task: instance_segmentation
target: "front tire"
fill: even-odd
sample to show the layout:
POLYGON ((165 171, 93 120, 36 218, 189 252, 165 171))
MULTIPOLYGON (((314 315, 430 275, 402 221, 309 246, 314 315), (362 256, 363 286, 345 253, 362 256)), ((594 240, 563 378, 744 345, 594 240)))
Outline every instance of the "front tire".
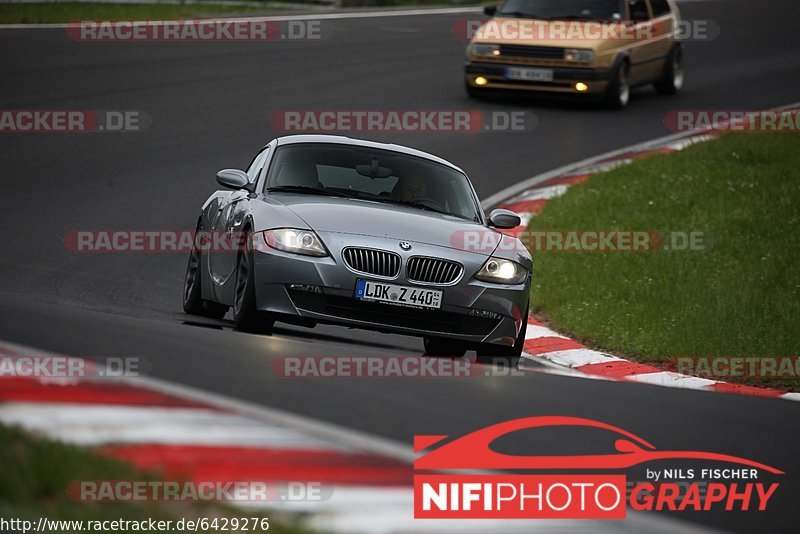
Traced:
MULTIPOLYGON (((195 242, 193 242, 189 257, 185 274, 183 294, 183 308, 186 313, 190 314, 219 319, 225 316, 230 307, 216 302, 202 299, 202 269, 200 252, 197 248, 195 242)), ((195 235, 200 231, 201 227, 198 225, 195 235)))
POLYGON ((664 75, 662 79, 653 84, 657 92, 664 95, 670 95, 675 94, 683 87, 684 79, 682 49, 681 45, 675 45, 672 49, 665 65, 664 75))
POLYGON ((620 110, 626 107, 630 99, 629 70, 629 63, 624 60, 619 62, 613 73, 604 98, 605 105, 610 109, 620 110))
POLYGON ((236 277, 234 291, 234 321, 238 330, 251 333, 264 334, 270 333, 275 321, 271 314, 257 310, 256 304, 253 253, 250 245, 252 233, 248 229, 244 234, 245 247, 238 254, 236 277))

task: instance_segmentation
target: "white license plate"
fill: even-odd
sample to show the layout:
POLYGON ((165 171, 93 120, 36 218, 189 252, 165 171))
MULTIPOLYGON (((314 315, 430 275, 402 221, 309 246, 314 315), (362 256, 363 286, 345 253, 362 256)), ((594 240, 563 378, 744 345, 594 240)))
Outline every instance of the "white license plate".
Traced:
POLYGON ((378 302, 420 308, 437 309, 441 307, 442 291, 438 290, 413 287, 358 279, 356 285, 355 299, 378 302))
POLYGON ((538 81, 549 82, 553 80, 553 69, 526 68, 510 67, 505 69, 505 78, 511 80, 538 81))

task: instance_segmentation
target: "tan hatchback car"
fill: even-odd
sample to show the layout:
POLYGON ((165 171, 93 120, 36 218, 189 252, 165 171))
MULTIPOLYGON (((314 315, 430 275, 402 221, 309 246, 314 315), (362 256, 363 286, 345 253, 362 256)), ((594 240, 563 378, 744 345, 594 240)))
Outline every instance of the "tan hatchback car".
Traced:
POLYGON ((468 46, 465 73, 466 90, 471 97, 481 97, 498 90, 517 90, 587 95, 600 99, 610 108, 623 109, 629 101, 631 87, 652 83, 660 94, 674 94, 683 86, 682 46, 679 40, 680 24, 679 11, 672 0, 506 0, 498 6, 487 6, 483 11, 492 18, 477 29, 468 46))

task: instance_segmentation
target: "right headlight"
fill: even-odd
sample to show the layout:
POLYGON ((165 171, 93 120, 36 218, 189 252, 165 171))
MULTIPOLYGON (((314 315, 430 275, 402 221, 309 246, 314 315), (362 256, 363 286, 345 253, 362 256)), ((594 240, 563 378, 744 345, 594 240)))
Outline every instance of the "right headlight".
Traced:
POLYGON ((282 251, 311 256, 321 257, 329 255, 320 238, 313 231, 293 228, 278 228, 269 230, 263 232, 265 242, 270 247, 282 251))
POLYGON ((471 43, 468 48, 468 54, 470 55, 484 57, 492 57, 501 55, 500 46, 496 44, 476 43, 471 43))
POLYGON ((519 284, 523 282, 529 272, 523 266, 513 261, 494 257, 490 257, 484 264, 475 276, 476 279, 487 282, 506 284, 519 284))

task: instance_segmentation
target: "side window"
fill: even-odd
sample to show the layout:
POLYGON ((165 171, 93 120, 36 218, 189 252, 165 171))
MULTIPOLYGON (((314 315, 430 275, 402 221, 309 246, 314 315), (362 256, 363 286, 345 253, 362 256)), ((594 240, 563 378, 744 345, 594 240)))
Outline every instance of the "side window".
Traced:
POLYGON ((247 170, 248 179, 252 183, 256 181, 264 165, 269 149, 265 148, 253 159, 250 165, 247 170))
POLYGON ((650 19, 650 17, 646 0, 628 0, 630 15, 631 20, 636 21, 646 21, 650 19))
POLYGON ((671 11, 669 4, 667 0, 650 0, 651 5, 653 13, 653 17, 660 17, 669 14, 671 11))

